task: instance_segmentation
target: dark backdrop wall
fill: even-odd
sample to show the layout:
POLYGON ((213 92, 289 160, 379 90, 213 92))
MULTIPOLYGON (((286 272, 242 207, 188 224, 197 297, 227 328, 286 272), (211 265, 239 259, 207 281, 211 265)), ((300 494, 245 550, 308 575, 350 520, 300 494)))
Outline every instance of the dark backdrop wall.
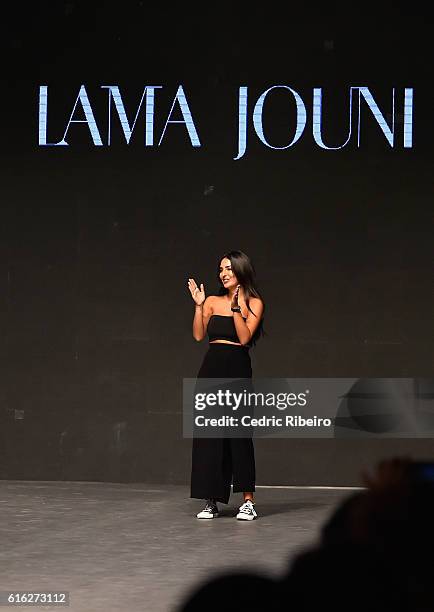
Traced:
MULTIPOLYGON (((14 10, 3 39, 2 108, 2 216, 1 299, 0 477, 6 479, 65 479, 188 483, 191 441, 182 438, 181 397, 182 378, 195 376, 207 346, 195 343, 190 332, 193 308, 187 285, 188 276, 204 283, 208 294, 216 292, 215 268, 221 253, 239 247, 253 258, 267 306, 266 335, 252 352, 255 375, 275 377, 431 377, 433 372, 432 215, 432 86, 423 66, 430 56, 430 24, 425 16, 396 10, 386 19, 330 13, 244 11, 184 13, 184 8, 151 10, 145 2, 99 3, 97 7, 71 1, 52 3, 37 2, 14 10), (143 147, 144 118, 140 118, 128 146, 114 114, 110 146, 95 147, 86 124, 70 126, 67 147, 38 147, 38 86, 49 85, 48 141, 60 141, 81 85, 85 83, 103 140, 107 143, 107 92, 100 86, 118 84, 131 119, 146 84, 164 85, 156 94, 155 131, 157 144, 179 84, 184 87, 202 146, 193 148, 183 125, 169 125, 161 146, 143 147), (312 87, 324 87, 324 140, 336 145, 346 140, 349 86, 368 86, 391 120, 391 90, 397 91, 397 134, 402 133, 402 99, 404 87, 414 87, 414 147, 390 147, 369 110, 364 110, 360 148, 354 139, 342 150, 326 151, 315 144, 312 137, 312 87), (252 129, 253 101, 270 86, 287 84, 301 94, 308 110, 308 124, 301 140, 286 151, 263 146, 252 129), (236 162, 238 87, 247 85, 251 96, 247 154, 236 162)), ((333 439, 325 440, 257 440, 258 484, 357 485, 360 470, 393 453, 432 458, 434 445, 431 439, 333 439)), ((295 108, 280 91, 264 112, 264 130, 274 146, 284 146, 294 134, 295 108)))

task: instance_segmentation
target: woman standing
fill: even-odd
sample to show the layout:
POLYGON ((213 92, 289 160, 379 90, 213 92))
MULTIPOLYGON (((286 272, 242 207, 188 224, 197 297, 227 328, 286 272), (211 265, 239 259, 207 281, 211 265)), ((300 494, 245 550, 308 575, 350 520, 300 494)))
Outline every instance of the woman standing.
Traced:
MULTIPOLYGON (((188 286, 195 304, 195 312, 193 322, 193 337, 200 342, 208 333, 209 347, 198 374, 197 378, 252 378, 249 349, 262 332, 262 322, 264 304, 256 287, 253 265, 247 255, 240 251, 230 251, 219 260, 218 275, 221 286, 220 295, 205 297, 204 285, 198 286, 192 277, 188 281, 188 286)), ((204 508, 196 517, 209 520, 218 516, 217 502, 228 504, 232 479, 234 492, 243 492, 244 502, 240 507, 236 518, 240 520, 252 520, 257 517, 253 497, 255 489, 255 465, 253 440, 249 438, 193 438, 192 452, 191 497, 207 500, 204 508)))

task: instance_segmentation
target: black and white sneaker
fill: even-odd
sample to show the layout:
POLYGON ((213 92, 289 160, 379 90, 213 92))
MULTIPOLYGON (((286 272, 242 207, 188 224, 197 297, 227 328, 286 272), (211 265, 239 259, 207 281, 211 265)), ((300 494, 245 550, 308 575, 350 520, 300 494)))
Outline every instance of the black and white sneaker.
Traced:
POLYGON ((218 509, 217 505, 214 500, 213 500, 208 499, 206 504, 203 510, 196 515, 198 519, 212 519, 218 516, 218 509))
POLYGON ((258 517, 254 507, 254 503, 249 499, 240 506, 239 511, 236 517, 239 520, 253 520, 258 517))

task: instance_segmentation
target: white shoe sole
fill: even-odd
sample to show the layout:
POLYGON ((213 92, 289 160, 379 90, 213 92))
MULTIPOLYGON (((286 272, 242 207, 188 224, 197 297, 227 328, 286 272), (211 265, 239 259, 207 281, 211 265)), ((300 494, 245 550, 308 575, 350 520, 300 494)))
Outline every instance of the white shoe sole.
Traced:
POLYGON ((210 520, 219 516, 218 513, 212 514, 214 515, 209 514, 205 515, 202 515, 202 513, 200 513, 196 515, 196 518, 201 519, 210 520))
POLYGON ((237 520, 250 521, 254 520, 258 517, 256 516, 258 515, 254 516, 238 515, 236 516, 237 520))

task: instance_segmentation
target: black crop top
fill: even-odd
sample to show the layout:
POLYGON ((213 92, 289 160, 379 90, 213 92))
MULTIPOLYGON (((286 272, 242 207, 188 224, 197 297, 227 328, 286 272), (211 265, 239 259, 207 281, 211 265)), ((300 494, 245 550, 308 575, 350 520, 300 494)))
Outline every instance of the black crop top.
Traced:
MULTIPOLYGON (((207 332, 210 342, 216 340, 225 340, 233 342, 240 343, 235 327, 235 324, 232 316, 220 315, 211 315, 211 316, 208 322, 207 332)), ((247 320, 244 316, 243 320, 247 320)))

